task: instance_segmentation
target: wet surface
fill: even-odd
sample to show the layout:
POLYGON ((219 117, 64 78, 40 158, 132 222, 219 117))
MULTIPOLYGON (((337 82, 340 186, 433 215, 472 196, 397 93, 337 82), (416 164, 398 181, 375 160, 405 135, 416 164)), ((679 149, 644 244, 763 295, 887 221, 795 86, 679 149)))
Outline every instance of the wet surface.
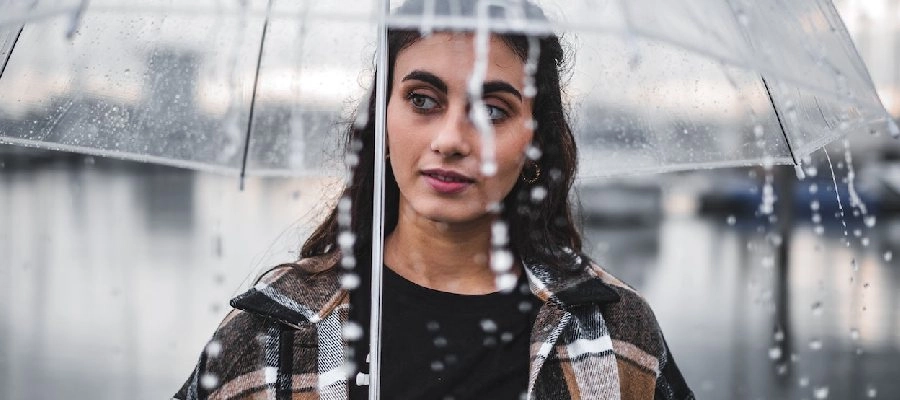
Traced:
MULTIPOLYGON (((250 179, 245 192, 238 192, 235 178, 80 157, 61 159, 54 157, 41 158, 4 155, 0 176, 0 347, 0 397, 14 399, 71 398, 75 399, 168 398, 188 375, 210 333, 229 308, 226 301, 266 266, 290 260, 324 206, 321 195, 332 186, 309 180, 250 179)), ((900 351, 900 277, 893 254, 900 254, 900 221, 881 215, 875 227, 864 229, 869 245, 843 235, 840 223, 825 216, 821 236, 808 222, 796 225, 791 236, 780 238, 790 248, 788 268, 778 265, 771 235, 759 231, 760 222, 743 214, 702 216, 670 210, 659 218, 593 223, 585 228, 587 248, 597 261, 642 292, 654 308, 681 369, 700 398, 762 399, 766 398, 867 398, 872 388, 877 398, 891 398, 900 393, 900 375, 894 367, 900 351)), ((673 193, 663 192, 662 203, 673 203, 673 193)))

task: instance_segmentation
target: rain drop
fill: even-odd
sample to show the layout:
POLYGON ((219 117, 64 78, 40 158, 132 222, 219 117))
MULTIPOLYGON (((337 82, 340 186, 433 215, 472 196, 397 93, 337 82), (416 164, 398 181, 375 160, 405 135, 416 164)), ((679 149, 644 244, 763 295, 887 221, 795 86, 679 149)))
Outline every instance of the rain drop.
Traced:
POLYGON ((360 279, 358 275, 353 273, 346 273, 341 276, 340 280, 340 284, 343 289, 353 290, 359 287, 360 283, 360 279))
POLYGON ((761 261, 762 268, 763 267, 767 269, 771 269, 774 265, 774 258, 770 256, 765 256, 761 261))
POLYGON ((814 316, 820 316, 823 312, 823 307, 822 302, 818 301, 817 301, 812 304, 811 308, 814 316))
POLYGON ((809 186, 809 193, 812 194, 816 194, 818 191, 818 185, 815 183, 811 183, 809 186))
POLYGON ((807 387, 809 384, 809 378, 805 376, 798 378, 798 385, 801 387, 807 387))
POLYGON ((863 237, 861 240, 861 245, 864 247, 868 247, 870 243, 870 239, 867 237, 863 237))
POLYGON ((207 356, 215 358, 221 354, 222 348, 221 342, 217 340, 211 340, 207 345, 205 351, 207 356))
POLYGON ((438 322, 436 321, 429 321, 426 325, 427 330, 431 332, 435 332, 439 330, 440 326, 438 322))
POLYGON ((865 225, 870 228, 874 227, 876 224, 876 217, 871 215, 866 217, 865 216, 864 221, 865 225))
POLYGON ((779 329, 775 331, 773 338, 776 341, 780 342, 784 340, 784 334, 783 330, 779 329))
POLYGON ((736 217, 733 215, 729 215, 726 220, 727 224, 731 226, 734 226, 736 223, 736 217))
POLYGON ((520 312, 525 313, 530 311, 533 307, 531 303, 527 301, 523 301, 519 303, 518 308, 520 312))
POLYGON ((814 339, 809 341, 809 348, 812 350, 816 351, 821 350, 822 346, 823 345, 821 340, 819 339, 814 339))
POLYGON ((813 214, 811 219, 813 223, 818 224, 819 224, 822 222, 821 215, 817 213, 816 213, 814 214, 813 214))
POLYGON ((494 336, 490 336, 485 338, 484 337, 483 344, 485 347, 493 347, 497 345, 497 340, 494 336))
POLYGON ((352 341, 356 341, 362 338, 363 334, 363 330, 360 325, 352 321, 348 321, 344 323, 342 330, 342 335, 345 340, 352 341))
POLYGON ((764 130, 762 126, 763 125, 757 125, 753 127, 753 132, 756 138, 759 139, 764 135, 764 130))
POLYGON ((860 334, 858 329, 854 328, 853 327, 850 331, 850 336, 853 341, 855 341, 859 340, 860 334))
POLYGON ((491 161, 486 161, 481 165, 481 170, 482 174, 486 177, 491 177, 495 175, 497 171, 497 165, 495 162, 491 161))
POLYGON ((866 392, 866 396, 869 398, 873 398, 877 397, 877 389, 873 387, 869 387, 866 392))
POLYGON ((513 340, 514 336, 511 332, 505 332, 503 333, 502 333, 500 338, 502 342, 507 343, 511 342, 513 340))
POLYGON ((482 319, 480 322, 481 329, 485 332, 487 333, 491 333, 496 332, 497 328, 496 324, 493 320, 489 319, 482 319))
POLYGON ((826 386, 822 387, 816 388, 814 390, 814 398, 819 399, 825 399, 828 397, 829 393, 829 388, 826 386))
POLYGON ((781 347, 777 346, 773 347, 768 350, 768 354, 769 358, 773 360, 777 360, 781 358, 783 353, 781 347))
POLYGON ((350 232, 341 232, 338 236, 337 240, 339 245, 342 249, 350 249, 355 242, 355 235, 350 232))
POLYGON ((853 231, 853 235, 856 237, 859 237, 863 234, 862 233, 861 229, 854 229, 853 231))
POLYGON ((816 234, 821 235, 824 233, 824 228, 822 225, 818 225, 814 227, 814 231, 816 234))
POLYGON ((448 342, 446 338, 442 336, 437 336, 433 341, 434 346, 437 347, 441 348, 447 346, 448 342))
POLYGON ((537 186, 532 188, 531 193, 531 198, 532 202, 537 203, 541 202, 546 198, 547 194, 547 189, 542 186, 537 186))
POLYGON ((490 262, 491 264, 491 269, 495 272, 505 272, 510 270, 514 262, 514 258, 510 252, 506 250, 497 250, 493 252, 490 262))
MULTIPOLYGON (((491 227, 491 241, 494 246, 501 246, 506 245, 509 241, 508 231, 508 227, 506 223, 502 221, 495 221, 491 227)), ((495 252, 495 256, 497 255, 495 252)))
POLYGON ((209 373, 204 373, 200 378, 200 384, 203 389, 210 390, 214 389, 218 387, 219 381, 218 377, 216 375, 209 373))
POLYGON ((542 153, 540 149, 535 146, 532 145, 528 147, 526 151, 526 155, 529 160, 535 161, 539 160, 542 155, 542 153))
POLYGON ((884 261, 889 262, 892 260, 893 256, 893 255, 892 251, 886 251, 883 256, 884 260, 884 261))
POLYGON ((508 292, 512 291, 515 287, 516 282, 517 278, 515 274, 509 273, 502 273, 495 278, 495 284, 499 291, 504 292, 508 292))
POLYGON ((444 366, 443 362, 439 361, 433 361, 431 364, 431 369, 434 371, 439 372, 444 370, 444 366))
POLYGON ((814 200, 810 202, 810 209, 814 211, 818 211, 820 208, 820 204, 818 200, 814 200))

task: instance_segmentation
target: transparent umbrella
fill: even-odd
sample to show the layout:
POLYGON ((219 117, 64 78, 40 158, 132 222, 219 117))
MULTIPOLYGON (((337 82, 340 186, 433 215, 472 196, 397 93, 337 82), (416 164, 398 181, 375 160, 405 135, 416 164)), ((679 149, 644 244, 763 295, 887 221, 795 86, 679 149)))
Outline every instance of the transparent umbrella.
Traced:
MULTIPOLYGON (((621 174, 763 164, 801 164, 804 157, 833 140, 857 132, 900 134, 882 105, 865 68, 830 0, 780 1, 539 1, 550 20, 529 15, 521 0, 480 1, 471 14, 427 0, 422 8, 389 13, 400 1, 306 2, 202 2, 185 5, 173 1, 131 2, 95 1, 16 4, 0 21, 0 142, 89 153, 193 168, 266 175, 342 174, 343 168, 324 156, 337 146, 341 124, 363 100, 372 81, 370 53, 378 54, 376 69, 386 70, 384 33, 388 29, 436 30, 459 29, 482 32, 562 33, 575 55, 566 93, 580 150, 581 180, 621 174)), ((383 190, 376 181, 373 233, 373 331, 377 332, 383 190)), ((373 91, 383 119, 385 82, 377 82, 373 91)), ((372 371, 376 393, 378 370, 377 335, 373 335, 372 371)), ((383 152, 383 121, 378 121, 377 152, 383 152)), ((375 163, 375 175, 381 177, 383 164, 375 163)))

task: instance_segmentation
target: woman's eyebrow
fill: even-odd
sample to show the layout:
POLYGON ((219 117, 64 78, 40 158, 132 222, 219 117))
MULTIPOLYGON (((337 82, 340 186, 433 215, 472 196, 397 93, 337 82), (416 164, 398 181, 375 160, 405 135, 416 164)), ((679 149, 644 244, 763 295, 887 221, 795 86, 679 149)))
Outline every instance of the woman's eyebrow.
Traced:
POLYGON ((522 96, 520 92, 507 82, 503 81, 495 80, 497 81, 488 81, 484 82, 482 90, 483 94, 498 92, 503 92, 511 94, 517 98, 520 102, 522 100, 522 96))
POLYGON ((447 93, 447 86, 445 82, 441 79, 432 73, 420 70, 414 70, 402 78, 402 81, 416 80, 422 81, 429 84, 433 86, 438 90, 444 93, 447 93))
MULTIPOLYGON (((440 78, 430 72, 419 70, 414 70, 403 77, 401 81, 418 80, 430 84, 443 93, 447 93, 448 88, 446 83, 440 78)), ((482 92, 484 94, 499 92, 503 92, 511 94, 521 101, 522 97, 521 93, 510 84, 501 80, 494 80, 492 81, 487 81, 483 83, 482 92)))

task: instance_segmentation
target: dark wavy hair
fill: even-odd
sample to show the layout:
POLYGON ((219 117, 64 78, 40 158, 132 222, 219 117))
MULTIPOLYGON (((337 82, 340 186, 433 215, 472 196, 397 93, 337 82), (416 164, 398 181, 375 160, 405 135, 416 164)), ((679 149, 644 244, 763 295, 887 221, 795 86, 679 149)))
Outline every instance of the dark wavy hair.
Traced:
MULTIPOLYGON (((542 154, 536 162, 541 172, 536 182, 529 183, 519 180, 503 201, 501 216, 508 224, 509 249, 518 257, 529 262, 537 262, 568 269, 581 267, 582 238, 575 222, 569 196, 577 167, 577 155, 576 146, 562 99, 561 77, 566 65, 565 53, 558 37, 552 34, 530 36, 537 40, 539 51, 534 79, 536 93, 533 99, 533 118, 536 122, 533 144, 542 154), (546 196, 533 198, 531 190, 536 187, 546 188, 546 196)), ((372 203, 374 180, 373 164, 385 160, 375 160, 375 98, 374 89, 368 96, 367 118, 364 127, 350 123, 346 132, 346 151, 358 153, 358 162, 352 172, 350 181, 343 192, 343 197, 351 201, 350 231, 355 234, 354 253, 356 260, 368 260, 371 256, 372 203)), ((337 239, 340 232, 338 207, 334 206, 327 218, 310 236, 301 249, 301 257, 314 257, 337 250, 337 239)), ((391 93, 394 65, 399 52, 421 39, 423 35, 417 30, 388 30, 388 59, 387 94, 391 93)), ((385 164, 385 234, 391 233, 397 224, 399 191, 390 163, 385 164)), ((525 62, 529 53, 529 37, 523 34, 491 33, 499 38, 525 62)), ((433 3, 437 13, 451 11, 471 16, 476 12, 473 1, 438 0, 433 3)), ((412 0, 405 3, 396 13, 421 16, 422 0, 412 0)), ((540 8, 526 2, 526 14, 529 19, 547 20, 540 8)), ((503 17, 503 10, 491 10, 491 17, 503 17)))

